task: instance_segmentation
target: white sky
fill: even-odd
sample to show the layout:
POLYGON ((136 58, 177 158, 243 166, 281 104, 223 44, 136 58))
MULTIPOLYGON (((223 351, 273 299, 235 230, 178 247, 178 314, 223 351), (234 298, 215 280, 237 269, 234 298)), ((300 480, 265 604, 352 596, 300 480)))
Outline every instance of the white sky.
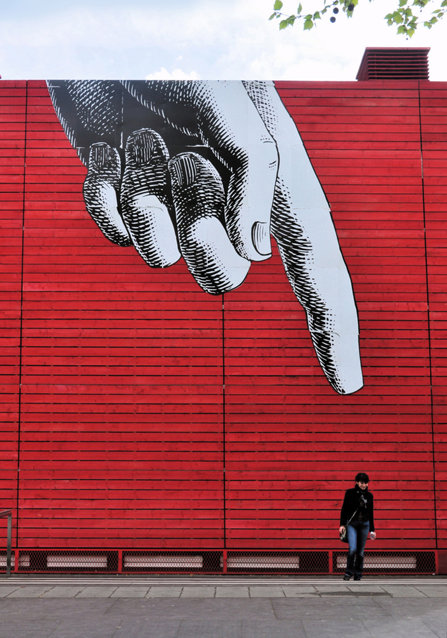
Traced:
MULTIPOLYGON (((395 28, 386 26, 383 16, 397 4, 399 0, 362 0, 354 18, 338 17, 335 24, 322 24, 315 30, 304 32, 300 26, 280 32, 276 21, 268 21, 274 0, 89 0, 17 0, 2 3, 0 18, 0 73, 3 79, 94 78, 158 78, 333 80, 354 80, 366 46, 430 46, 430 76, 431 80, 447 80, 445 65, 446 52, 447 18, 430 31, 424 29, 410 40, 395 34, 395 28)), ((306 9, 312 11, 321 7, 323 0, 300 0, 306 9)), ((299 0, 286 1, 284 6, 294 11, 299 0)))

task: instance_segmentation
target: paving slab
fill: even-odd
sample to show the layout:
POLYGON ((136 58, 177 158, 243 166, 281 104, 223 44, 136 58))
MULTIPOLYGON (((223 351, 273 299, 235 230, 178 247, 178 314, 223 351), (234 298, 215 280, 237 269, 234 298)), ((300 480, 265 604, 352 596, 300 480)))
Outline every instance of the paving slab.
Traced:
POLYGON ((235 621, 242 621, 246 619, 255 620, 261 622, 269 622, 275 618, 272 606, 272 599, 264 598, 243 598, 239 599, 235 598, 212 598, 206 599, 193 598, 185 599, 181 598, 177 601, 174 601, 174 606, 170 608, 169 613, 176 612, 182 614, 182 618, 188 615, 192 617, 191 609, 194 609, 195 615, 206 615, 210 616, 221 624, 226 624, 229 618, 235 621))
POLYGON ((179 598, 182 592, 183 587, 179 586, 151 586, 149 590, 146 595, 146 597, 151 598, 179 598))
POLYGON ((249 598, 249 588, 246 586, 240 586, 232 585, 230 586, 217 586, 215 594, 216 598, 249 598))
POLYGON ((315 597, 320 596, 315 587, 309 586, 283 586, 282 589, 285 597, 296 598, 315 597))
POLYGON ((428 612, 424 614, 423 621, 426 626, 438 637, 446 638, 447 634, 447 628, 446 630, 447 623, 445 607, 445 602, 442 606, 442 609, 433 609, 428 612))
POLYGON ((352 584, 347 587, 350 591, 356 595, 390 595, 383 587, 378 585, 362 584, 352 584))
POLYGON ((289 620, 293 619, 300 620, 316 618, 323 619, 334 623, 345 618, 351 619, 355 619, 361 624, 363 618, 373 618, 378 614, 385 614, 390 615, 388 611, 377 606, 373 597, 366 597, 358 598, 353 596, 341 597, 329 596, 323 597, 317 596, 310 598, 295 598, 271 599, 271 603, 276 617, 282 620, 289 620))
POLYGON ((180 624, 180 621, 166 618, 157 619, 152 617, 138 618, 131 618, 126 616, 121 619, 113 634, 113 638, 177 638, 180 624))
POLYGON ((111 595, 112 598, 144 598, 147 594, 149 590, 149 586, 119 586, 111 595))
POLYGON ((447 587, 443 587, 426 585, 416 585, 416 589, 418 590, 426 596, 431 597, 447 598, 447 587))
POLYGON ((364 626, 357 619, 351 622, 344 622, 327 619, 313 619, 303 621, 306 638, 333 638, 337 636, 355 636, 355 638, 371 638, 371 636, 383 638, 389 637, 381 634, 373 634, 364 626))
POLYGON ((84 588, 82 585, 78 586, 68 586, 63 585, 52 587, 42 595, 43 598, 72 598, 78 595, 84 588))
POLYGON ((414 586, 400 585, 384 585, 383 587, 384 591, 388 593, 393 597, 416 598, 420 597, 424 597, 426 595, 419 589, 414 586))
POLYGON ((303 625, 300 621, 279 621, 276 619, 269 621, 250 620, 242 622, 242 638, 307 638, 303 625))
POLYGON ((439 634, 432 631, 422 620, 416 619, 394 618, 396 617, 384 618, 378 617, 372 620, 365 620, 365 627, 370 631, 373 636, 380 636, 380 638, 440 638, 439 634))
POLYGON ((192 586, 184 586, 181 594, 181 598, 214 598, 215 594, 215 587, 200 586, 196 587, 192 586))
POLYGON ((108 638, 114 636, 119 626, 115 619, 103 615, 95 619, 90 616, 79 621, 76 625, 68 622, 68 619, 61 622, 53 633, 35 633, 36 638, 108 638))
POLYGON ((285 595, 281 586, 249 586, 249 592, 250 598, 262 597, 265 598, 283 598, 285 595))
POLYGON ((18 586, 10 585, 12 586, 6 586, 2 585, 1 587, 0 585, 0 598, 3 598, 10 595, 10 594, 18 588, 18 586))
POLYGON ((20 623, 8 622, 6 627, 3 619, 4 626, 0 631, 0 638, 11 638, 16 636, 20 636, 20 638, 49 638, 49 636, 57 636, 57 638, 65 638, 65 635, 58 634, 57 631, 59 625, 55 620, 50 620, 36 624, 35 622, 27 622, 21 621, 20 623))
MULTIPOLYGON (((131 618, 144 618, 154 620, 165 618, 179 622, 185 618, 185 612, 194 602, 204 602, 207 600, 199 601, 195 599, 185 599, 185 601, 178 598, 146 598, 110 598, 108 599, 112 604, 107 611, 107 615, 116 617, 120 619, 128 617, 131 618)), ((186 617, 190 614, 186 613, 186 617)))
POLYGON ((52 587, 51 584, 44 586, 21 586, 13 591, 8 595, 8 598, 38 598, 42 596, 52 587))
POLYGON ((76 598, 106 598, 110 597, 117 588, 116 586, 87 586, 82 588, 80 592, 76 596, 76 598))
POLYGON ((198 618, 181 621, 176 638, 200 638, 204 637, 217 638, 242 638, 242 631, 241 622, 228 618, 226 623, 217 622, 214 618, 198 618))
POLYGON ((395 597, 391 596, 375 597, 376 604, 381 608, 389 610, 392 612, 397 609, 401 617, 410 617, 418 614, 424 610, 430 610, 436 603, 445 602, 445 599, 435 598, 431 598, 423 596, 417 597, 411 597, 397 596, 395 597))
POLYGON ((319 594, 323 596, 325 595, 338 596, 348 595, 353 594, 347 585, 316 585, 316 589, 319 594))

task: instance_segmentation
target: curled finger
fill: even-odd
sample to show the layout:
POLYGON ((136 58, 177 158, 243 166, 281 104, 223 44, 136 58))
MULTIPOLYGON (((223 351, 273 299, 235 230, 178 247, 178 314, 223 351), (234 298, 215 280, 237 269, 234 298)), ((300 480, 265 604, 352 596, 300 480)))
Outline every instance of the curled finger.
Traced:
POLYGON ((180 257, 174 225, 170 213, 172 206, 169 191, 167 166, 169 155, 166 145, 160 135, 151 129, 141 129, 132 133, 127 139, 125 156, 126 164, 121 187, 121 205, 124 220, 135 247, 144 260, 152 267, 167 267, 175 263, 180 257))
POLYGON ((83 194, 86 207, 88 212, 106 237, 111 241, 122 246, 127 246, 132 243, 118 208, 118 194, 120 186, 121 170, 120 158, 117 150, 106 143, 101 142, 92 144, 89 151, 88 164, 88 172, 83 187, 83 194))
POLYGON ((234 289, 244 281, 251 263, 238 254, 228 236, 223 224, 225 204, 225 193, 219 174, 211 163, 196 153, 182 153, 169 161, 169 167, 180 248, 188 268, 200 286, 208 293, 219 294, 234 289))

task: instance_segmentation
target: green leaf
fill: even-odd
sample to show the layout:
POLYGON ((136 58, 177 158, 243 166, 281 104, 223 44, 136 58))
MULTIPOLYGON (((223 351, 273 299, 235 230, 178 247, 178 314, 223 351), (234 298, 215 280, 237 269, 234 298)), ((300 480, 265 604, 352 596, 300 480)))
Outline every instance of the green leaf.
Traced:
MULTIPOLYGON (((413 36, 416 31, 425 28, 430 29, 447 15, 447 0, 393 0, 392 4, 394 10, 384 16, 387 24, 391 26, 396 25, 397 34, 404 34, 408 38, 413 36), (421 11, 432 8, 425 17, 421 11)), ((302 0, 298 2, 297 13, 286 17, 281 11, 284 5, 283 0, 273 0, 273 6, 274 12, 270 15, 269 20, 278 19, 280 30, 296 25, 298 21, 302 21, 304 30, 309 30, 317 26, 318 22, 328 11, 332 12, 336 6, 348 16, 352 17, 356 7, 361 4, 359 0, 320 0, 316 4, 321 6, 313 13, 303 14, 302 0)))

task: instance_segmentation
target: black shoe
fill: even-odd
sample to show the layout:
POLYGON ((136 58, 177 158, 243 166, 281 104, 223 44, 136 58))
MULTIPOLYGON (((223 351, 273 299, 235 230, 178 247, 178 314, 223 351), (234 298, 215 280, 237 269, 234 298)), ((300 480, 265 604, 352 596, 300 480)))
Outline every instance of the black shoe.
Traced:
POLYGON ((350 580, 352 576, 349 574, 344 574, 343 579, 344 581, 348 581, 350 580))
POLYGON ((362 577, 360 576, 354 576, 354 581, 360 581, 362 577))

